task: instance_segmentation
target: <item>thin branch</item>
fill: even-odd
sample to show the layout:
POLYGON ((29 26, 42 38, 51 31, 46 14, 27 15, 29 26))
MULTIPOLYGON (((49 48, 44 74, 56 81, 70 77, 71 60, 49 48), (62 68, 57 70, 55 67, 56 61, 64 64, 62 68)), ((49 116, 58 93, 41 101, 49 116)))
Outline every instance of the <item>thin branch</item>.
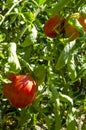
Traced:
POLYGON ((7 17, 17 4, 18 4, 23 0, 20 0, 15 3, 13 5, 2 18, 1 23, 0 21, 0 26, 4 21, 6 17, 7 17))

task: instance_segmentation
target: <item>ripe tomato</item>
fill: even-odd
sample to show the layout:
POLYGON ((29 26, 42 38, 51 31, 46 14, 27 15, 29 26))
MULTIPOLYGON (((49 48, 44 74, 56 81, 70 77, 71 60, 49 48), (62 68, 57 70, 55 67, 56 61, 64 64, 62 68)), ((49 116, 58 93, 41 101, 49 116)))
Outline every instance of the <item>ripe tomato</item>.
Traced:
POLYGON ((55 15, 55 16, 47 20, 44 25, 44 32, 48 37, 53 38, 54 38, 59 34, 63 33, 63 28, 65 21, 65 19, 60 17, 60 15, 55 15))
POLYGON ((80 15, 79 20, 80 24, 83 26, 85 33, 86 31, 86 17, 85 17, 82 15, 80 15))
MULTIPOLYGON (((75 27, 66 22, 65 25, 65 33, 66 37, 69 37, 67 38, 72 37, 70 39, 71 41, 77 38, 78 36, 79 38, 79 33, 75 27)), ((78 13, 76 13, 72 15, 72 19, 73 18, 77 19, 82 26, 83 26, 85 33, 86 31, 86 18, 82 15, 78 13)))
POLYGON ((8 77, 8 79, 12 82, 10 83, 5 84, 7 83, 5 83, 3 87, 3 92, 4 94, 12 105, 15 107, 19 108, 23 108, 32 103, 36 95, 37 91, 37 84, 32 77, 30 77, 26 75, 18 75, 10 74, 8 77))

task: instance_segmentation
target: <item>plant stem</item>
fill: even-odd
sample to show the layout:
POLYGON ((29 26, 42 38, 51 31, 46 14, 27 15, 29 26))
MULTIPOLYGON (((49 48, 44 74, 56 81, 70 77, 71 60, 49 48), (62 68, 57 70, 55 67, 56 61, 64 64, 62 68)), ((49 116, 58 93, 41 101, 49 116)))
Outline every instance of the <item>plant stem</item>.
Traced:
POLYGON ((0 23, 1 26, 4 21, 6 17, 7 17, 17 4, 18 4, 23 0, 18 0, 20 1, 15 2, 13 5, 8 11, 2 18, 1 22, 0 23))
POLYGON ((33 72, 33 71, 30 65, 28 64, 30 63, 28 63, 23 59, 20 57, 18 57, 25 66, 29 71, 29 72, 33 72))
POLYGON ((55 125, 54 129, 56 130, 60 130, 61 128, 61 122, 60 109, 60 102, 59 98, 58 93, 54 86, 50 86, 50 90, 51 89, 54 100, 55 104, 54 108, 55 120, 55 125))

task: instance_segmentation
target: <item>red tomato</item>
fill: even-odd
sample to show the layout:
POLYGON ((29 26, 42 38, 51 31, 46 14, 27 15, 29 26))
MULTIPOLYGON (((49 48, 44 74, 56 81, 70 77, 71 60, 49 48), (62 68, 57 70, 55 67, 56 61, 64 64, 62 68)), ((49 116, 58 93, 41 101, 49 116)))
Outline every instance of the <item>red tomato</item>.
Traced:
MULTIPOLYGON (((70 25, 66 20, 65 27, 65 35, 68 39, 69 37, 71 41, 77 39, 79 36, 80 35, 77 29, 72 25, 70 25)), ((86 32, 86 19, 83 15, 78 13, 75 13, 71 16, 70 17, 78 20, 81 25, 82 25, 85 32, 86 32)))
POLYGON ((60 17, 60 15, 55 15, 55 16, 47 20, 44 25, 44 32, 48 37, 55 38, 58 34, 62 34, 63 32, 63 28, 65 20, 65 19, 60 17))
POLYGON ((32 77, 30 77, 26 75, 18 75, 10 74, 8 77, 9 80, 11 80, 11 83, 7 83, 7 84, 5 83, 3 87, 3 92, 4 94, 12 105, 15 107, 19 108, 23 108, 32 103, 36 95, 37 91, 37 84, 32 77))

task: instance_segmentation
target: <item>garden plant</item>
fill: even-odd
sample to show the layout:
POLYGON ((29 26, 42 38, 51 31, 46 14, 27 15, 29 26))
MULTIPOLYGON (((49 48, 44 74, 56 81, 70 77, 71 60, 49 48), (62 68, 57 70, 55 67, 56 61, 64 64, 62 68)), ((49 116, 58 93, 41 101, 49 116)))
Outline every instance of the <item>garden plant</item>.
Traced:
POLYGON ((86 130, 86 0, 24 0, 0 0, 0 130, 86 130))

